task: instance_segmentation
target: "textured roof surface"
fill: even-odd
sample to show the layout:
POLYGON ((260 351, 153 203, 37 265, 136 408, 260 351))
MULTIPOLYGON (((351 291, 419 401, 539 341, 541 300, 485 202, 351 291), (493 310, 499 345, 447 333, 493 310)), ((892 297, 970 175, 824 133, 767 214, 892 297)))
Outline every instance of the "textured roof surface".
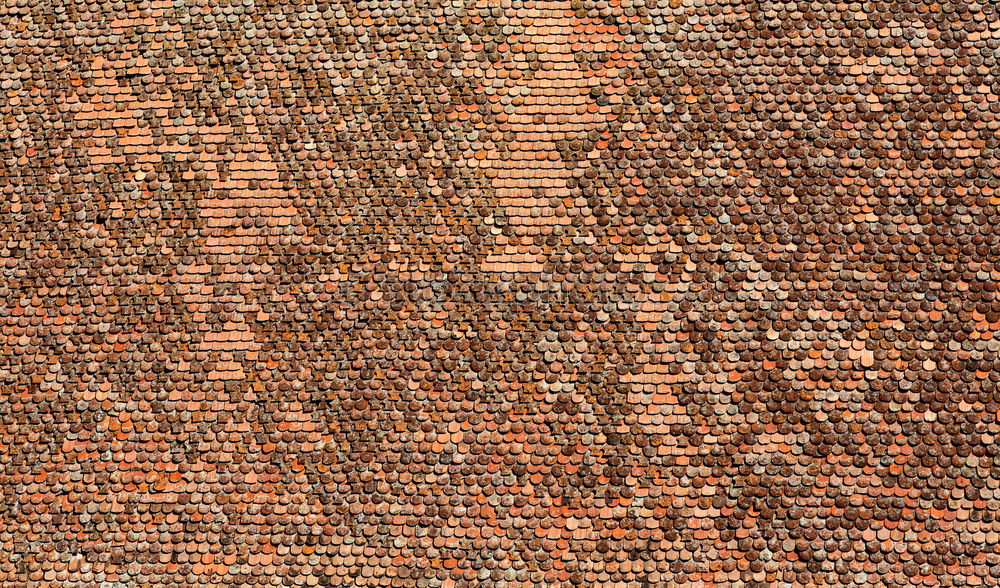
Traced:
POLYGON ((996 586, 1000 580, 1000 339, 999 16, 992 1, 522 0, 283 2, 275 0, 1 0, 0 59, 0 587, 363 586, 996 586))

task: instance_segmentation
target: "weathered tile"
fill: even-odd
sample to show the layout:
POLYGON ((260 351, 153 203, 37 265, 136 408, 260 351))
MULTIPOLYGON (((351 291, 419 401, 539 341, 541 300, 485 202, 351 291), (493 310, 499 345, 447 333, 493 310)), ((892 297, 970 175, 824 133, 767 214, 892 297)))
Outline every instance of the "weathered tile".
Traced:
POLYGON ((9 0, 0 11, 0 477, 0 586, 997 586, 998 573, 998 277, 997 7, 992 2, 813 2, 538 0, 427 3, 410 0, 302 3, 96 2, 73 4, 9 0))

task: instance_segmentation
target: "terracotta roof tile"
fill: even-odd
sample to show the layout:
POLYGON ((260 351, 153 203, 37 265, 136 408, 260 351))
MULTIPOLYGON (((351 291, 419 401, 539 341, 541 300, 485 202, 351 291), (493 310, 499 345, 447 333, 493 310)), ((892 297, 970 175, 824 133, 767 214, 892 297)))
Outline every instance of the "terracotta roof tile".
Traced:
POLYGON ((72 4, 8 0, 0 10, 0 436, 0 586, 996 586, 999 582, 999 281, 997 3, 979 1, 799 2, 583 0, 252 2, 97 1, 72 4))

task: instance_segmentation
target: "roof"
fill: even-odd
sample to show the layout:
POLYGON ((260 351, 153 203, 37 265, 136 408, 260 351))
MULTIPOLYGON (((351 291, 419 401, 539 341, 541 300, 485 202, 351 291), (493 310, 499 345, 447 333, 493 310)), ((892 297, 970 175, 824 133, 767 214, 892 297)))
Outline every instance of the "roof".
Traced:
POLYGON ((991 586, 998 582, 999 301, 997 13, 994 2, 885 2, 685 0, 576 0, 275 2, 5 0, 0 15, 0 363, 0 586, 991 586))

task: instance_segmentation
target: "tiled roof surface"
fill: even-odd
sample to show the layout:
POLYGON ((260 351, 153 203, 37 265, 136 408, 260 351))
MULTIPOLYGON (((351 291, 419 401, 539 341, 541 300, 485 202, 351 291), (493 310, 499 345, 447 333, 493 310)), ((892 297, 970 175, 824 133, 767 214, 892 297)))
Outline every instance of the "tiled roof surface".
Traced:
POLYGON ((1000 15, 993 1, 479 0, 278 1, 274 0, 2 0, 0 35, 0 587, 347 586, 997 586, 1000 581, 1000 300, 1000 97, 1000 15))

